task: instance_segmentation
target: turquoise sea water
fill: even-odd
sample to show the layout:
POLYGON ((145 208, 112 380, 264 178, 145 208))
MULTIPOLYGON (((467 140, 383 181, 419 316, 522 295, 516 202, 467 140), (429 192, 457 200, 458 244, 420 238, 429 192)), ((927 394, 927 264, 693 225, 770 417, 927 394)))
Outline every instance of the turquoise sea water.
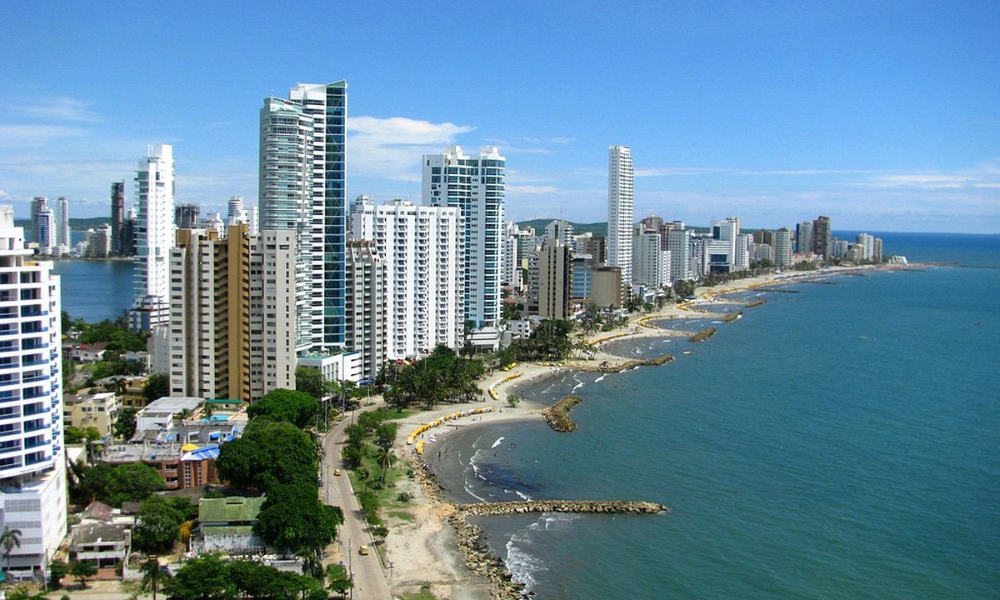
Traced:
MULTIPOLYGON (((539 422, 477 428, 455 433, 447 442, 467 468, 460 485, 451 485, 455 497, 629 499, 654 500, 674 508, 669 515, 608 517, 552 515, 480 520, 492 546, 541 600, 580 598, 812 598, 821 599, 1000 598, 1000 346, 1000 269, 940 267, 917 272, 884 272, 832 280, 835 285, 795 284, 796 294, 768 293, 766 304, 749 310, 706 342, 646 340, 639 346, 619 346, 621 353, 677 354, 675 363, 613 375, 578 374, 523 390, 526 395, 549 401, 573 392, 586 400, 571 413, 580 428, 571 434, 556 434, 539 422)), ((1000 238, 985 236, 905 235, 897 241, 884 233, 889 251, 923 261, 1000 265, 1000 238)))

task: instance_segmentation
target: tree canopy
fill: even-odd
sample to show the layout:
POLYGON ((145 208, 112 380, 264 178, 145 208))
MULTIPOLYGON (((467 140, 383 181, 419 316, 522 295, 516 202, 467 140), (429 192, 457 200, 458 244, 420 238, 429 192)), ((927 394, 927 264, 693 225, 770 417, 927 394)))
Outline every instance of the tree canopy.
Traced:
POLYGON ((267 492, 273 485, 308 481, 314 488, 317 474, 317 451, 315 443, 310 435, 288 422, 254 419, 249 424, 241 438, 222 445, 216 465, 220 478, 237 487, 256 492, 267 492))
POLYGON ((526 340, 519 340, 510 346, 518 360, 528 361, 551 360, 559 360, 569 356, 572 349, 572 343, 568 337, 573 327, 569 322, 561 320, 550 320, 543 320, 539 327, 534 330, 526 340))
POLYGON ((197 509, 186 497, 170 498, 154 495, 143 501, 137 515, 137 519, 133 534, 133 540, 135 547, 142 551, 153 554, 170 551, 178 538, 180 525, 186 520, 193 517, 197 509))
POLYGON ((217 555, 207 554, 187 562, 172 578, 164 582, 163 589, 171 600, 235 600, 239 598, 278 600, 295 600, 303 598, 307 600, 326 600, 327 594, 323 589, 322 583, 311 577, 286 572, 252 561, 222 561, 217 555))
POLYGON ((120 507, 123 502, 140 502, 151 496, 154 492, 163 488, 165 483, 157 470, 151 466, 142 463, 120 464, 112 467, 101 463, 85 473, 85 484, 88 491, 99 500, 115 507, 120 507))
POLYGON ((136 420, 137 410, 133 407, 129 406, 122 409, 117 418, 113 426, 113 433, 114 437, 127 441, 135 434, 136 428, 136 420))
POLYGON ((254 403, 247 410, 248 416, 252 419, 261 418, 292 423, 299 428, 304 428, 313 423, 319 411, 320 407, 316 399, 304 392, 285 389, 277 389, 270 392, 254 403))
POLYGON ((481 391, 474 382, 485 373, 482 362, 475 359, 468 359, 457 356, 454 351, 441 344, 427 357, 399 370, 396 374, 392 388, 383 394, 387 403, 400 409, 419 403, 429 408, 446 401, 469 401, 480 395, 481 391))
POLYGON ((335 539, 337 526, 343 523, 343 515, 339 508, 325 505, 320 501, 314 484, 299 482, 296 483, 276 485, 270 488, 253 529, 266 543, 286 553, 296 551, 302 548, 315 552, 320 550, 335 539))
POLYGON ((152 374, 148 379, 142 390, 143 396, 149 403, 163 397, 170 395, 169 376, 165 374, 152 374))

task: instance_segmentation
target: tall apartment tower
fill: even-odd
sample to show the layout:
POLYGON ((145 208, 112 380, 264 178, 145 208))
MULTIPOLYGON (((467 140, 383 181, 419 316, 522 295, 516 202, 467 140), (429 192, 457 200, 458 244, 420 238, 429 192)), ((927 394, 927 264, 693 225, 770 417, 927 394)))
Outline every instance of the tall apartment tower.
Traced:
POLYGON ((812 253, 813 244, 812 221, 807 221, 796 224, 796 253, 812 253))
POLYGON ((790 266, 792 264, 791 255, 792 242, 791 241, 791 231, 784 227, 774 232, 774 262, 776 267, 781 268, 790 266))
POLYGON ((572 286, 572 251, 561 239, 548 239, 538 253, 537 265, 538 271, 538 305, 537 314, 544 319, 567 320, 570 316, 570 305, 572 286))
POLYGON ((125 216, 125 181, 112 182, 111 195, 111 253, 115 256, 124 256, 128 254, 125 250, 124 243, 123 231, 125 216))
POLYGON ((498 326, 501 316, 501 301, 500 284, 503 261, 503 244, 505 193, 505 159, 496 147, 484 147, 478 156, 465 156, 460 146, 453 146, 439 154, 423 156, 422 198, 424 203, 434 207, 457 207, 463 220, 465 285, 464 304, 465 319, 471 322, 474 329, 498 326))
POLYGON ((555 239, 559 240, 570 249, 574 249, 574 230, 572 224, 564 220, 552 220, 545 228, 545 237, 548 239, 555 239))
POLYGON ((662 237, 658 229, 649 229, 642 223, 634 224, 633 249, 633 285, 642 286, 649 290, 658 290, 670 283, 670 251, 663 249, 662 237))
POLYGON ((608 227, 606 265, 620 268, 623 287, 632 284, 632 232, 634 217, 634 173, 630 147, 614 145, 609 147, 608 227))
POLYGON ((20 529, 20 544, 13 546, 5 563, 9 571, 30 575, 37 569, 45 570, 66 533, 66 477, 62 427, 63 421, 60 277, 52 274, 52 262, 33 260, 31 249, 26 249, 23 228, 14 226, 12 207, 0 207, 0 366, 0 441, 0 529, 20 529))
POLYGON ((378 252, 374 241, 352 241, 347 244, 346 344, 347 350, 361 353, 362 379, 374 379, 379 374, 385 359, 386 331, 386 306, 385 283, 386 271, 385 264, 378 252))
POLYGON ((385 285, 387 307, 386 330, 386 358, 395 360, 426 355, 441 343, 455 350, 462 346, 465 320, 463 303, 465 278, 462 266, 465 254, 460 208, 418 206, 399 200, 375 208, 375 248, 384 261, 387 274, 385 285))
POLYGON ((25 240, 32 242, 39 243, 38 215, 40 210, 48 206, 47 204, 48 200, 46 197, 39 196, 32 199, 30 211, 31 223, 29 234, 29 239, 25 240))
POLYGON ((56 247, 57 229, 55 214, 49 206, 41 206, 35 214, 37 225, 36 239, 39 247, 38 250, 40 254, 47 255, 53 254, 56 247))
POLYGON ((175 189, 172 145, 158 144, 150 147, 147 158, 140 161, 135 180, 137 213, 135 228, 135 290, 134 305, 130 315, 130 326, 134 329, 150 330, 154 327, 166 325, 169 319, 169 250, 174 246, 174 203, 175 189))
POLYGON ((72 246, 71 230, 69 219, 70 219, 69 200, 65 197, 59 197, 56 206, 56 246, 64 246, 67 252, 72 246))
POLYGON ((832 236, 831 223, 830 218, 825 216, 820 216, 812 222, 812 252, 825 258, 830 258, 830 244, 832 236))
POLYGON ((300 322, 297 327, 299 353, 329 351, 344 347, 346 208, 346 148, 347 82, 340 81, 329 84, 300 84, 291 90, 288 99, 266 98, 260 114, 260 190, 261 230, 289 229, 294 231, 299 252, 296 263, 300 322))
POLYGON ((174 224, 176 229, 194 229, 199 226, 200 216, 200 205, 189 203, 176 204, 174 210, 174 224))
POLYGON ((295 389, 296 349, 296 318, 295 271, 297 256, 295 244, 295 232, 291 230, 262 230, 256 237, 251 248, 250 267, 250 345, 252 352, 250 364, 250 400, 259 399, 268 392, 278 388, 295 389))
POLYGON ((686 228, 684 222, 676 221, 669 225, 667 233, 667 248, 670 253, 670 281, 690 280, 695 277, 691 265, 691 242, 694 232, 686 228))

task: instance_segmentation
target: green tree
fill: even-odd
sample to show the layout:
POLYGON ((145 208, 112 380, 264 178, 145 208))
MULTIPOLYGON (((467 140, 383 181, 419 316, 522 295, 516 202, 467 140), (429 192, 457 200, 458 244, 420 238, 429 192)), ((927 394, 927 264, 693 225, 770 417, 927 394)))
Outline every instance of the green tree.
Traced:
POLYGON ((91 467, 87 467, 83 468, 78 489, 81 499, 85 504, 99 498, 105 498, 106 494, 105 492, 109 478, 115 467, 106 463, 99 463, 91 467))
POLYGON ((80 561, 75 561, 71 563, 69 570, 70 575, 79 581, 82 588, 87 589, 87 580, 97 575, 97 567, 92 563, 80 561))
POLYGON ((149 556, 146 562, 140 566, 140 572, 142 575, 140 582, 140 590, 145 593, 152 593, 153 600, 156 600, 158 591, 162 588, 164 581, 168 579, 171 575, 169 571, 161 566, 157 556, 149 556))
POLYGON ((162 397, 169 396, 170 392, 169 383, 169 376, 165 374, 154 374, 149 376, 142 390, 142 394, 147 402, 152 402, 162 397))
POLYGON ((376 429, 376 444, 381 447, 391 447, 395 440, 398 432, 398 423, 390 422, 381 422, 376 429))
POLYGON ((79 428, 70 426, 65 429, 64 433, 65 443, 70 444, 88 444, 93 441, 99 440, 102 436, 96 427, 79 428))
POLYGON ((254 419, 246 428, 242 437, 222 446, 216 464, 220 478, 239 488, 257 492, 266 492, 274 485, 305 481, 314 487, 318 470, 316 445, 311 436, 290 423, 254 419))
POLYGON ((248 408, 247 413, 251 419, 259 418, 268 418, 274 421, 282 421, 292 423, 301 429, 313 423, 320 409, 319 403, 307 393, 288 389, 277 389, 268 393, 248 408))
POLYGON ((326 567, 327 588, 331 591, 339 594, 342 596, 353 587, 353 583, 350 578, 345 566, 341 564, 331 564, 326 567))
POLYGON ((163 488, 165 483, 157 470, 151 466, 141 463, 120 464, 113 468, 108 475, 103 491, 103 497, 98 496, 99 499, 114 507, 120 507, 123 502, 140 502, 151 496, 154 492, 163 488))
POLYGON ((236 600, 240 595, 235 585, 229 581, 229 574, 225 564, 218 555, 206 554, 187 562, 172 578, 164 582, 162 588, 171 600, 236 600))
POLYGON ((383 472, 381 478, 382 482, 385 482, 388 470, 395 463, 397 459, 391 448, 386 446, 380 446, 376 455, 376 461, 381 468, 382 466, 383 472))
POLYGON ((325 505, 318 498, 315 485, 302 483, 276 485, 270 488, 253 529, 265 543, 275 546, 285 554, 303 548, 316 552, 335 539, 337 526, 344 521, 339 508, 325 505))
POLYGON ((126 441, 130 440, 135 433, 136 429, 136 420, 137 410, 133 407, 125 407, 119 414, 113 426, 113 434, 115 438, 126 441))
POLYGON ((0 535, 0 545, 3 549, 5 562, 5 570, 9 572, 10 566, 10 556, 14 548, 20 548, 22 531, 16 528, 12 528, 5 526, 3 531, 0 535))
POLYGON ((50 577, 48 587, 52 590, 57 590, 62 588, 62 579, 69 573, 69 565, 63 560, 55 560, 49 563, 49 569, 50 577))
MULTIPOLYGON (((179 537, 179 528, 188 516, 170 499, 154 495, 143 501, 137 514, 136 524, 132 534, 135 547, 144 552, 153 554, 161 552, 169 552, 179 537)), ((186 498, 180 498, 186 504, 190 505, 186 498)))

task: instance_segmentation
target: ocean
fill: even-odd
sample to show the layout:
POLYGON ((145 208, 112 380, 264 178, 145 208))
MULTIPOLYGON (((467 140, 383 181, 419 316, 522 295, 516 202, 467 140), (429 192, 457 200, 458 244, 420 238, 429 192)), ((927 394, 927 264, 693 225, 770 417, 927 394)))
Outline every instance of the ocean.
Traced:
POLYGON ((116 260, 84 260, 66 259, 54 261, 54 273, 60 275, 62 290, 62 309, 75 319, 82 319, 91 323, 98 322, 105 319, 114 319, 121 315, 131 307, 134 293, 133 282, 133 265, 132 261, 116 260))
POLYGON ((797 283, 785 287, 796 294, 759 292, 768 303, 745 310, 741 320, 715 325, 719 333, 704 343, 655 339, 619 342, 614 351, 629 356, 675 353, 675 362, 614 375, 576 374, 523 388, 523 395, 547 404, 571 392, 585 399, 570 415, 580 429, 561 435, 536 422, 465 428, 446 438, 456 469, 441 468, 442 480, 454 500, 544 498, 652 500, 672 507, 672 513, 654 516, 541 515, 478 519, 492 548, 540 600, 601 598, 794 599, 1000 599, 1000 372, 1000 236, 884 233, 886 251, 915 261, 958 264, 906 271, 887 271, 833 278, 826 284, 797 283))

